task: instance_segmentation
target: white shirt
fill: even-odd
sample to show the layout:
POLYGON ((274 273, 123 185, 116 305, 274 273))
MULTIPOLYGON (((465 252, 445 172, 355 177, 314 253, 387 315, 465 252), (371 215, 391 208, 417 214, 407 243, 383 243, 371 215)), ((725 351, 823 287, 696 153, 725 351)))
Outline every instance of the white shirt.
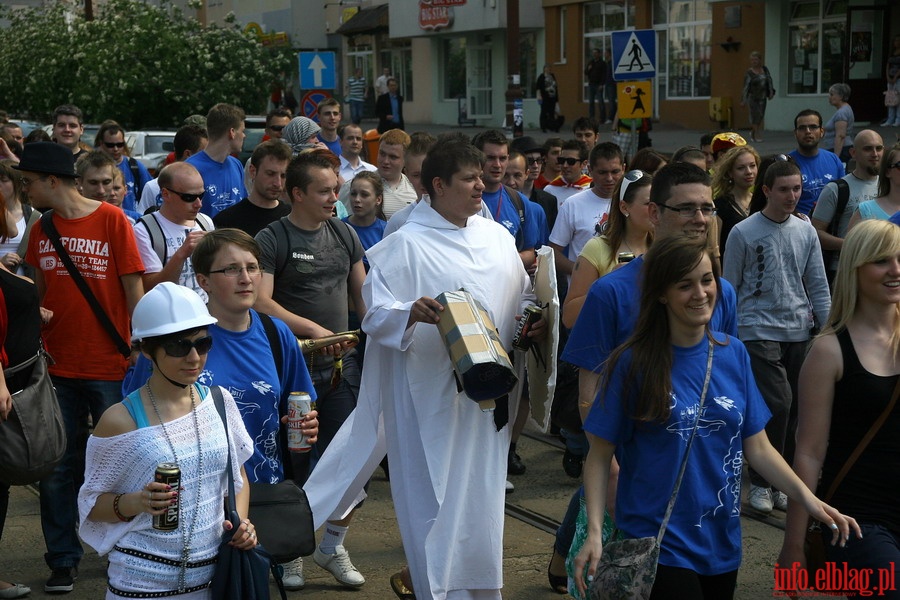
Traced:
POLYGON ((561 205, 555 224, 549 238, 551 243, 564 247, 568 246, 567 257, 574 262, 587 242, 597 233, 597 227, 607 221, 611 200, 596 195, 592 189, 586 189, 571 196, 561 205))
MULTIPOLYGON (((203 231, 195 220, 193 226, 188 226, 176 224, 165 217, 159 212, 155 212, 152 216, 156 218, 164 235, 167 248, 166 256, 170 258, 181 247, 189 233, 195 231, 203 231)), ((139 252, 144 265, 146 274, 159 273, 164 266, 159 256, 152 246, 149 229, 139 221, 134 227, 136 241, 139 252)), ((199 286, 190 258, 185 261, 177 283, 194 290, 206 303, 208 294, 199 286)))

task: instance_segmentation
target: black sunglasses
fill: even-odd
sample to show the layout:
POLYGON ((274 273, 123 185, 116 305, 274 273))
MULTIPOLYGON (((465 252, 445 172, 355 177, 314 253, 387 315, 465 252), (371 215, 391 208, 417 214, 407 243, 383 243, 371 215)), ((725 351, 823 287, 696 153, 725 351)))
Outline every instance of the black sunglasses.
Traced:
POLYGON ((198 355, 205 355, 210 351, 213 341, 212 336, 205 336, 193 341, 189 339, 179 339, 166 342, 161 345, 167 356, 175 358, 181 358, 186 356, 190 353, 191 349, 196 349, 198 355))
POLYGON ((179 192, 168 188, 163 188, 178 196, 185 202, 192 203, 198 200, 202 200, 205 194, 205 191, 198 194, 186 193, 179 192))
POLYGON ((573 157, 563 157, 561 156, 557 158, 557 162, 559 165, 566 164, 570 166, 573 166, 578 163, 582 162, 581 159, 573 157))
POLYGON ((272 125, 268 126, 269 129, 275 132, 279 132, 283 130, 285 126, 283 125, 272 125))
POLYGON ((124 148, 126 144, 125 142, 104 142, 104 145, 108 148, 124 148))

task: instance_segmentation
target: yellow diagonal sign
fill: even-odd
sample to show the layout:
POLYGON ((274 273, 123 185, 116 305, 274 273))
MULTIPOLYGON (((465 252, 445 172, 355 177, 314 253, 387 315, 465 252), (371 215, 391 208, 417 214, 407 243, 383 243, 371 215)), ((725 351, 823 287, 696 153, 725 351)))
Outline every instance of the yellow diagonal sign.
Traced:
POLYGON ((626 81, 617 83, 618 111, 618 117, 621 119, 632 118, 650 118, 652 115, 652 80, 644 81, 626 81))

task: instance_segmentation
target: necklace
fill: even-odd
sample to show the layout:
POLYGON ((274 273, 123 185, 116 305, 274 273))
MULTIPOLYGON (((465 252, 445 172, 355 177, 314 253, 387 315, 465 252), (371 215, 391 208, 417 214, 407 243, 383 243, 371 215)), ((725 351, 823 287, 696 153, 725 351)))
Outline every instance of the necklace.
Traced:
MULTIPOLYGON (((197 443, 198 461, 198 472, 196 501, 194 515, 187 532, 183 525, 182 502, 179 498, 178 507, 179 519, 182 541, 181 566, 179 576, 179 592, 183 593, 186 588, 186 570, 189 557, 190 545, 199 512, 203 467, 203 458, 193 385, 190 386, 191 410, 197 443)), ((166 440, 170 448, 175 462, 184 476, 177 454, 157 406, 153 392, 148 380, 146 387, 151 404, 162 428, 166 440)))

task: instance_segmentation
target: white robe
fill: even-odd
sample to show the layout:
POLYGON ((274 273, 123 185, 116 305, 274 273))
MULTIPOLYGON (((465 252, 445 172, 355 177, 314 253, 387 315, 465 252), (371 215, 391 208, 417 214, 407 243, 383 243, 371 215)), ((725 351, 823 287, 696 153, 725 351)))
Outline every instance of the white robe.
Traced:
MULTIPOLYGON (((465 288, 488 310, 505 346, 509 347, 520 309, 532 299, 529 281, 510 235, 502 226, 479 217, 470 217, 465 228, 459 228, 445 220, 426 203, 418 203, 405 227, 367 251, 371 268, 362 291, 369 309, 362 326, 369 336, 358 408, 335 438, 306 486, 318 525, 324 517, 352 506, 358 492, 383 455, 385 438, 391 467, 392 495, 417 598, 469 597, 463 590, 496 590, 496 599, 502 586, 502 558, 506 469, 510 432, 509 425, 497 433, 491 412, 482 412, 476 403, 457 391, 451 361, 436 326, 418 323, 406 329, 412 303, 419 298, 465 288), (330 484, 315 475, 329 473, 330 484)), ((510 424, 515 419, 515 402, 510 403, 510 424)))

